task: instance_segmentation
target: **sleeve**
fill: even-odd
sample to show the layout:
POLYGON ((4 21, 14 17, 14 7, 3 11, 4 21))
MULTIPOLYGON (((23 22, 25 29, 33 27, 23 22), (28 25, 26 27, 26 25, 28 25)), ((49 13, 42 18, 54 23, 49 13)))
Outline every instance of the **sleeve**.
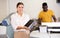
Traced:
POLYGON ((54 16, 54 13, 51 9, 51 15, 54 16))
POLYGON ((17 26, 16 22, 16 18, 13 16, 11 16, 11 24, 14 30, 16 30, 17 26))

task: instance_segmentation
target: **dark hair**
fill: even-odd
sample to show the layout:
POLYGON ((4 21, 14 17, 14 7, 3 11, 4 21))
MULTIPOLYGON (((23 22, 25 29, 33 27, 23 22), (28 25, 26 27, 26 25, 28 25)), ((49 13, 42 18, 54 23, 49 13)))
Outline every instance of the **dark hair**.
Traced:
POLYGON ((21 2, 18 2, 16 6, 17 7, 20 5, 25 5, 21 2))
POLYGON ((47 6, 47 3, 45 2, 41 5, 43 6, 47 6))

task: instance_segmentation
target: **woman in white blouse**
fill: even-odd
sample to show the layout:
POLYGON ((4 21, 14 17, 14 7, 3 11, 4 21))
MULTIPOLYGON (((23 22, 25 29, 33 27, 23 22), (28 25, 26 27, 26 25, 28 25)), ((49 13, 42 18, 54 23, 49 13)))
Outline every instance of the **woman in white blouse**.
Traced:
POLYGON ((30 19, 28 15, 23 12, 24 4, 22 2, 18 2, 16 6, 17 10, 17 12, 11 16, 11 24, 15 32, 17 30, 23 30, 21 29, 25 30, 29 30, 29 28, 25 26, 24 26, 30 19))

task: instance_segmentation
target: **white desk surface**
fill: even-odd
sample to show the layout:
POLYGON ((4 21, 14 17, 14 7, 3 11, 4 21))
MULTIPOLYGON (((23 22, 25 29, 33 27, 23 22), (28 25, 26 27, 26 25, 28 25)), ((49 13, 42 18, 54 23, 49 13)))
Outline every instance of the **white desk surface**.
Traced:
POLYGON ((0 26, 0 36, 2 34, 6 34, 6 26, 0 26))
POLYGON ((43 21, 42 25, 45 25, 49 27, 60 27, 60 22, 48 22, 50 23, 46 22, 44 23, 43 21))
POLYGON ((33 31, 30 35, 31 37, 36 38, 60 38, 60 34, 56 33, 51 34, 49 33, 41 33, 38 31, 33 31))

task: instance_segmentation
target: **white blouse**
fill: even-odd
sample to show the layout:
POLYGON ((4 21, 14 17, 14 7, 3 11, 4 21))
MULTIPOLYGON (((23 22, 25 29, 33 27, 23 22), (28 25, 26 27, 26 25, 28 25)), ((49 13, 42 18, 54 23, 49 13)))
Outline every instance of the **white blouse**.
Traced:
POLYGON ((17 26, 22 26, 23 27, 30 19, 28 15, 23 13, 23 15, 21 16, 17 13, 16 13, 12 15, 11 18, 11 24, 14 30, 16 30, 17 26))

